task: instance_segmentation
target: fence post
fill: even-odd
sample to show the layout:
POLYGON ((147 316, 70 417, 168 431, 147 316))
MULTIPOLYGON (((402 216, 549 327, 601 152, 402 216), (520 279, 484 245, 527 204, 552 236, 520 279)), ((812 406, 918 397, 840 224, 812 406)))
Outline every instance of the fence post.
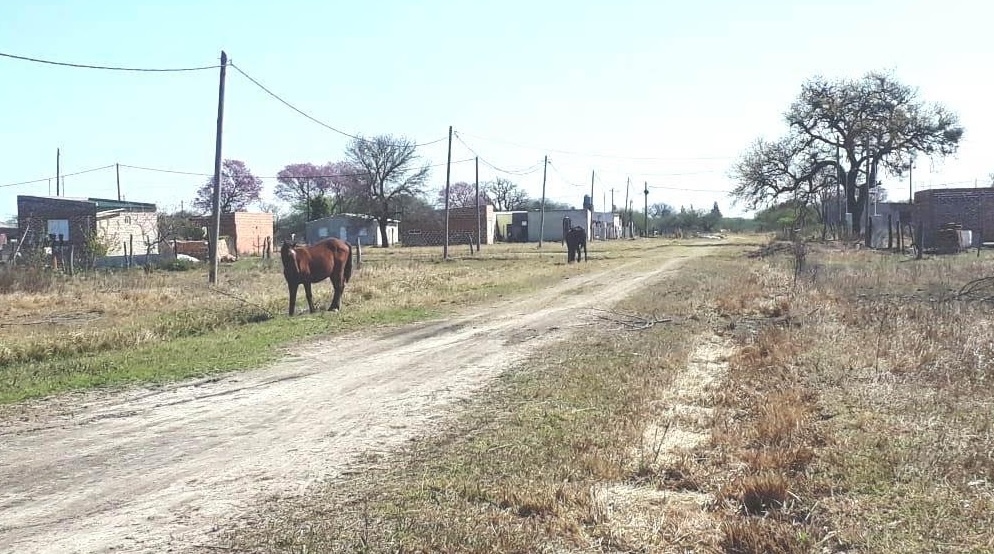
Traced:
POLYGON ((893 250, 893 234, 892 215, 888 213, 888 250, 893 250))

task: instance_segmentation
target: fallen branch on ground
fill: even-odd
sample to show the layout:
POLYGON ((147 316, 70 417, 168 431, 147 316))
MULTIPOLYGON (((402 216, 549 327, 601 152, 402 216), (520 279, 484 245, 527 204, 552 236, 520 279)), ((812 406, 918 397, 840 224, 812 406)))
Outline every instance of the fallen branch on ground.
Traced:
POLYGON ((986 302, 994 302, 994 276, 988 276, 975 279, 970 281, 961 287, 961 289, 954 295, 953 299, 986 302))
POLYGON ((614 330, 632 330, 639 331, 652 328, 656 324, 673 322, 676 319, 672 317, 665 317, 661 318, 657 316, 648 317, 638 314, 629 314, 615 311, 592 308, 593 311, 602 312, 607 315, 595 315, 596 318, 601 320, 619 324, 614 330))
POLYGON ((58 314, 36 320, 3 322, 0 322, 0 327, 26 326, 39 325, 62 324, 70 324, 88 322, 96 320, 102 317, 103 312, 96 310, 90 310, 88 311, 67 313, 63 314, 58 314))

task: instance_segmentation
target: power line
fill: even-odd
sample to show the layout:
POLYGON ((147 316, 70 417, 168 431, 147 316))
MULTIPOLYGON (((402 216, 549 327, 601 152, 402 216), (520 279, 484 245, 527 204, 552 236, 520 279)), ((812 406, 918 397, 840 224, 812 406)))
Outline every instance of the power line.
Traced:
POLYGON ((137 72, 185 72, 206 70, 219 68, 221 66, 217 65, 194 67, 172 68, 151 68, 129 67, 98 65, 54 61, 0 52, 0 57, 3 57, 25 61, 60 66, 78 68, 103 70, 137 72))
MULTIPOLYGON (((64 177, 78 175, 108 169, 115 167, 113 164, 104 166, 79 171, 60 175, 59 177, 64 177)), ((47 177, 39 179, 1 185, 0 188, 12 187, 49 181, 57 177, 47 177)))
POLYGON ((461 143, 483 163, 487 166, 499 172, 512 175, 524 176, 538 171, 542 166, 543 162, 541 160, 532 166, 521 170, 509 170, 503 169, 489 162, 481 156, 469 145, 460 137, 458 132, 454 132, 456 139, 461 143))
POLYGON ((693 160, 723 160, 735 158, 731 156, 713 157, 647 157, 625 156, 594 153, 587 153, 572 151, 553 149, 525 145, 504 140, 488 138, 470 134, 465 134, 467 136, 490 142, 505 144, 521 148, 577 156, 632 160, 653 161, 670 161, 693 160))
MULTIPOLYGON (((193 172, 185 171, 120 164, 120 167, 153 172, 195 176, 214 178, 212 173, 193 172)), ((318 175, 290 175, 291 178, 303 177, 316 179, 321 178, 350 177, 360 177, 368 175, 367 171, 357 173, 341 173, 318 175)), ((282 177, 278 175, 276 176, 255 176, 256 178, 264 180, 276 180, 282 177)), ((464 163, 475 160, 473 158, 465 158, 467 159, 455 160, 450 163, 454 164, 464 163)), ((439 163, 426 166, 430 168, 442 167, 447 163, 439 163)))
POLYGON ((674 187, 658 185, 648 185, 648 189, 652 189, 671 190, 689 192, 705 192, 723 194, 729 194, 733 191, 722 190, 690 188, 674 187))
POLYGON ((586 189, 586 184, 577 184, 573 182, 560 172, 556 166, 550 161, 549 165, 563 181, 565 181, 567 185, 574 187, 582 188, 586 189))
MULTIPOLYGON (((249 75, 239 67, 233 63, 228 64, 247 79, 269 95, 296 112, 315 123, 332 131, 355 140, 366 142, 374 142, 353 134, 343 131, 328 124, 314 117, 295 106, 278 95, 249 75)), ((423 143, 417 143, 412 146, 416 147, 426 146, 437 143, 447 139, 447 137, 443 137, 438 139, 423 143)), ((390 145, 393 146, 408 146, 406 145, 390 145)))

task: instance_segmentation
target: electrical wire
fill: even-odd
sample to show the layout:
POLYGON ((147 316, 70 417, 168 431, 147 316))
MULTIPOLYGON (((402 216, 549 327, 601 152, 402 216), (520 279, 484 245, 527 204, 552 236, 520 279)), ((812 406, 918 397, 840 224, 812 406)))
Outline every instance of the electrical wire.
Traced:
POLYGON ((49 177, 33 180, 0 185, 0 188, 12 187, 49 181, 54 178, 61 178, 83 174, 108 169, 115 167, 113 164, 105 166, 99 167, 79 171, 70 173, 62 174, 57 177, 49 177))
MULTIPOLYGON (((153 172, 195 176, 205 177, 209 177, 213 178, 213 173, 206 173, 183 171, 122 164, 118 164, 123 168, 127 168, 153 172)), ((314 179, 323 178, 350 177, 361 177, 367 175, 366 171, 357 173, 341 173, 321 175, 308 175, 305 177, 314 179)), ((264 180, 277 180, 283 177, 278 176, 255 176, 256 178, 264 180)), ((466 163, 475 159, 473 157, 459 160, 452 160, 452 164, 466 163)), ((429 168, 444 167, 447 163, 439 163, 425 166, 429 168)), ((290 175, 291 178, 296 178, 297 176, 290 175)), ((113 165, 107 167, 114 167, 113 165)))
POLYGON ((478 158, 483 163, 487 166, 499 172, 511 175, 523 176, 534 173, 542 166, 543 162, 539 161, 534 165, 521 170, 509 170, 503 169, 489 162, 478 154, 475 150, 462 139, 458 132, 454 132, 454 135, 459 142, 478 158))
POLYGON ((646 157, 626 156, 592 153, 587 153, 530 146, 503 140, 483 137, 476 135, 466 134, 466 136, 490 142, 500 143, 521 148, 576 156, 631 160, 652 161, 670 161, 693 160, 726 160, 735 158, 730 156, 720 157, 646 157))
POLYGON ((194 67, 170 68, 151 68, 129 67, 84 64, 56 61, 17 55, 0 52, 0 57, 58 66, 88 69, 134 72, 185 72, 206 70, 219 68, 221 65, 217 65, 194 67))
MULTIPOLYGON (((359 136, 343 131, 320 120, 301 110, 266 87, 232 62, 228 64, 239 73, 266 93, 283 104, 306 118, 319 125, 334 132, 358 141, 367 142, 374 142, 359 136)), ((438 139, 422 143, 413 144, 414 147, 419 147, 431 145, 446 140, 447 136, 438 139)), ((390 146, 411 146, 406 144, 393 144, 390 146)))

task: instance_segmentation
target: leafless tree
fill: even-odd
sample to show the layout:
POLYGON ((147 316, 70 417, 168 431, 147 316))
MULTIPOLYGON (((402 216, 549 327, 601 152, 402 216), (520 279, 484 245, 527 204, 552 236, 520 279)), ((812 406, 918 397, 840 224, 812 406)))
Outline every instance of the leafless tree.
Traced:
POLYGON ((377 219, 381 232, 381 242, 384 247, 389 246, 387 228, 389 220, 395 217, 399 210, 400 201, 405 196, 417 196, 422 194, 429 172, 428 166, 419 162, 415 143, 405 138, 398 138, 388 135, 383 135, 368 139, 359 137, 351 142, 346 151, 347 161, 356 167, 361 175, 358 178, 368 196, 370 214, 377 219))

